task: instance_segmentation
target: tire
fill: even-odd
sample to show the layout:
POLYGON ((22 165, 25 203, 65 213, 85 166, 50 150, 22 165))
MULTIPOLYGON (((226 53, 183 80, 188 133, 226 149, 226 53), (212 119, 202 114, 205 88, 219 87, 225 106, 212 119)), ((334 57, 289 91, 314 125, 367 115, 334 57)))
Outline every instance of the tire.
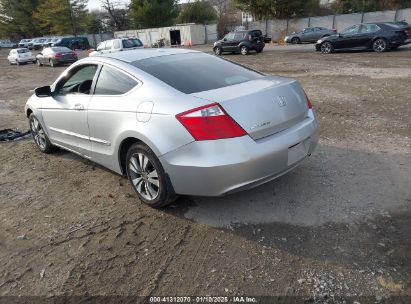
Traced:
POLYGON ((240 47, 240 53, 243 55, 248 55, 249 51, 249 50, 247 46, 244 45, 240 47))
POLYGON ((36 62, 39 67, 43 65, 40 61, 41 60, 36 60, 36 62))
POLYGON ((259 49, 261 50, 256 50, 257 53, 259 53, 263 52, 263 49, 259 49))
POLYGON ((17 60, 16 61, 16 65, 18 65, 18 66, 22 64, 17 60))
POLYGON ((331 43, 327 41, 325 42, 323 42, 320 47, 321 53, 325 54, 329 54, 333 52, 334 50, 334 49, 331 43))
POLYGON ((293 37, 291 40, 291 43, 294 44, 301 44, 301 40, 297 37, 293 37))
POLYGON ((161 164, 153 152, 145 145, 141 143, 136 143, 131 146, 126 157, 126 169, 128 178, 139 198, 142 202, 154 208, 161 208, 173 202, 176 197, 161 164))
POLYGON ((222 53, 222 48, 218 46, 217 45, 214 49, 214 51, 215 55, 220 56, 222 53))
POLYGON ((34 142, 41 152, 48 154, 52 152, 54 149, 54 147, 49 140, 46 133, 45 133, 43 128, 40 123, 36 117, 32 112, 29 117, 30 130, 33 137, 34 142))
POLYGON ((49 61, 51 67, 54 67, 52 68, 56 67, 56 63, 51 59, 49 61))
POLYGON ((379 38, 374 41, 372 47, 373 45, 373 50, 378 53, 380 53, 384 52, 388 50, 388 46, 386 40, 382 38, 379 38))

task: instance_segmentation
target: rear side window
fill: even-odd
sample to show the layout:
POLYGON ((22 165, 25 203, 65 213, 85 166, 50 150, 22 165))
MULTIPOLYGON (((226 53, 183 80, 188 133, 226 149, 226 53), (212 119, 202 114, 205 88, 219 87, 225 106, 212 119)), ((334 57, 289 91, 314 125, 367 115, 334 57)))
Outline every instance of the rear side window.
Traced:
POLYGON ((137 85, 137 81, 118 70, 107 66, 103 66, 98 78, 94 94, 97 95, 121 95, 128 92, 137 85))
POLYGON ((261 78, 264 76, 259 73, 217 57, 201 53, 185 53, 166 56, 154 57, 133 62, 132 64, 138 68, 155 77, 172 87, 186 94, 216 89, 261 78))
POLYGON ((113 45, 114 45, 114 49, 120 49, 120 41, 118 40, 114 40, 113 45))
POLYGON ((142 42, 138 39, 124 39, 126 40, 122 40, 123 48, 130 48, 139 47, 143 46, 142 42))
POLYGON ((110 41, 107 41, 105 46, 105 50, 111 50, 113 45, 113 41, 112 40, 108 40, 110 41))

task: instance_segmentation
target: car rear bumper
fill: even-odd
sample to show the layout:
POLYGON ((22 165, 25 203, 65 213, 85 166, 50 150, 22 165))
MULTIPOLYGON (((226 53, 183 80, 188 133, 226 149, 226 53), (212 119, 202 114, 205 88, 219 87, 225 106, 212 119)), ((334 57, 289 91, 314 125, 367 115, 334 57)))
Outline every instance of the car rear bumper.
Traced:
POLYGON ((195 141, 160 157, 161 162, 171 181, 174 190, 177 194, 207 196, 219 196, 254 187, 274 179, 286 173, 296 167, 299 163, 313 152, 318 142, 318 125, 314 112, 310 110, 308 115, 303 121, 288 129, 255 141, 250 136, 211 141, 195 141), (298 144, 306 150, 296 158, 290 159, 290 149, 298 144))
POLYGON ((36 61, 36 58, 32 57, 28 57, 26 58, 18 58, 18 61, 23 63, 28 62, 32 62, 36 61))

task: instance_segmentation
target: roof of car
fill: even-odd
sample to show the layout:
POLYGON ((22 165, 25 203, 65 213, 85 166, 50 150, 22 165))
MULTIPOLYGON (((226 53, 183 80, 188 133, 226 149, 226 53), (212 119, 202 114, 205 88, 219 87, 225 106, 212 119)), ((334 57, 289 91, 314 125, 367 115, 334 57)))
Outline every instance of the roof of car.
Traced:
POLYGON ((136 61, 149 58, 163 56, 178 54, 192 53, 197 51, 186 49, 162 48, 148 48, 146 49, 133 50, 103 54, 99 54, 89 58, 100 58, 102 57, 115 59, 130 63, 136 61))

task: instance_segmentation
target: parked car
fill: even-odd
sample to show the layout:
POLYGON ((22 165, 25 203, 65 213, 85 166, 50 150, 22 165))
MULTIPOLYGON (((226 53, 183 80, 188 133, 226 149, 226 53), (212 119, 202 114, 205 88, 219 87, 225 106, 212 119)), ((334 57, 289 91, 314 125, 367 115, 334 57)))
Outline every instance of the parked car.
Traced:
POLYGON ((284 41, 287 43, 298 44, 305 42, 313 43, 317 42, 318 39, 336 34, 338 32, 334 29, 329 29, 322 27, 308 27, 310 28, 306 28, 299 32, 294 32, 291 34, 285 37, 284 41))
POLYGON ((411 26, 404 22, 388 22, 384 23, 369 23, 357 24, 349 27, 344 30, 338 35, 334 35, 329 37, 325 37, 317 41, 316 50, 325 53, 331 53, 338 50, 364 50, 371 49, 377 52, 383 52, 391 49, 395 49, 403 45, 411 43, 411 26))
POLYGON ((135 49, 139 49, 144 48, 144 46, 142 42, 137 38, 121 38, 119 39, 114 39, 101 42, 98 46, 96 51, 91 52, 88 56, 96 56, 94 55, 109 53, 121 51, 135 49))
POLYGON ((36 62, 36 58, 32 55, 31 51, 27 48, 19 48, 15 49, 12 49, 9 53, 9 54, 7 58, 10 64, 14 64, 19 65, 25 63, 31 62, 34 63, 36 62))
POLYGON ((71 63, 69 64, 76 62, 78 59, 77 53, 65 47, 47 47, 49 48, 44 48, 36 57, 37 64, 40 66, 47 64, 51 66, 52 67, 54 67, 60 64, 64 64, 71 63))
POLYGON ((28 45, 32 47, 32 49, 37 50, 41 50, 43 47, 44 40, 45 42, 47 38, 34 38, 28 45))
POLYGON ((37 88, 26 104, 25 109, 36 146, 44 153, 50 153, 55 145, 78 154, 102 165, 120 174, 126 175, 141 201, 153 207, 161 207, 172 201, 176 194, 186 195, 217 196, 251 188, 272 180, 293 169, 313 152, 318 140, 318 124, 310 101, 298 81, 291 79, 265 75, 215 56, 192 50, 170 48, 159 51, 147 50, 119 52, 81 59, 66 70, 52 85, 37 88))
POLYGON ((43 43, 43 47, 50 47, 60 39, 56 37, 49 37, 51 38, 47 38, 43 43))
POLYGON ((18 47, 21 48, 28 48, 29 44, 32 40, 33 39, 23 39, 18 43, 18 47))
POLYGON ((246 55, 251 51, 255 51, 258 53, 262 52, 265 46, 264 39, 261 30, 250 30, 246 31, 236 31, 228 33, 224 38, 215 42, 214 45, 213 50, 216 55, 220 55, 225 52, 230 52, 235 53, 239 52, 244 55, 246 55))
POLYGON ((17 46, 17 44, 12 42, 9 40, 0 40, 0 49, 3 48, 12 48, 17 46))
POLYGON ((52 46, 57 46, 66 47, 72 50, 76 50, 77 49, 82 50, 86 50, 90 49, 90 45, 88 40, 87 37, 76 37, 72 36, 74 37, 61 37, 56 41, 52 43, 52 46))

